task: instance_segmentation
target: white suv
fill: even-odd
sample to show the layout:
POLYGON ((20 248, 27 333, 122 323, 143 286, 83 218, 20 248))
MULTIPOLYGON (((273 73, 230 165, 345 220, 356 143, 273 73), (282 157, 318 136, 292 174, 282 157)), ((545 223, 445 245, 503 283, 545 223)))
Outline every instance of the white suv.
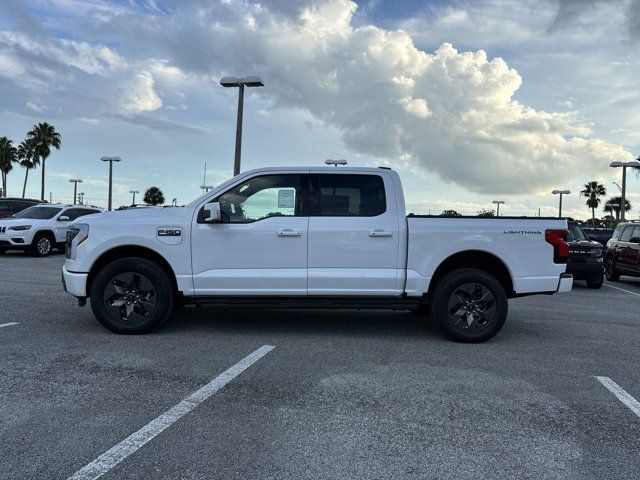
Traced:
POLYGON ((14 215, 10 218, 0 220, 0 254, 4 254, 9 249, 18 249, 31 252, 35 256, 48 256, 55 247, 63 250, 67 231, 72 222, 79 217, 103 212, 99 208, 77 205, 47 204, 40 204, 28 208, 14 215))

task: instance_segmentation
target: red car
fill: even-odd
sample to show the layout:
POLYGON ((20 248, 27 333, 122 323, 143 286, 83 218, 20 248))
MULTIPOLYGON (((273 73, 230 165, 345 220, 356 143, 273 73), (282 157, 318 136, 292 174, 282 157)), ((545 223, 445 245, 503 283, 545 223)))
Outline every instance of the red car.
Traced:
POLYGON ((43 201, 33 199, 15 198, 7 197, 9 198, 0 198, 0 218, 7 218, 29 207, 37 204, 44 203, 43 201))
POLYGON ((621 275, 634 276, 640 276, 640 222, 636 221, 620 223, 615 230, 613 236, 608 242, 608 250, 605 259, 605 273, 607 280, 614 281, 618 281, 621 275))

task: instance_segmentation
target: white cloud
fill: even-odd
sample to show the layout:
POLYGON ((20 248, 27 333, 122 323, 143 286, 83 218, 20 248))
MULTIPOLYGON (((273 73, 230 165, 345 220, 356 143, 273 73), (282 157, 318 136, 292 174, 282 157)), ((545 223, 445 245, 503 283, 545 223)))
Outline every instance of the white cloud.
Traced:
POLYGON ((157 110, 162 106, 162 100, 158 95, 154 89, 154 77, 147 71, 143 71, 139 73, 127 83, 121 86, 122 95, 120 105, 121 113, 128 115, 141 113, 141 112, 157 110))
MULTIPOLYGON (((268 84, 260 93, 271 98, 275 106, 304 109, 326 124, 338 128, 347 147, 354 152, 389 160, 395 165, 416 166, 476 192, 527 193, 546 191, 558 182, 567 181, 583 174, 603 173, 609 160, 632 158, 622 147, 591 137, 590 128, 576 119, 576 114, 547 112, 524 105, 513 99, 524 79, 501 58, 489 59, 483 50, 460 52, 446 42, 433 53, 418 49, 409 34, 399 30, 391 31, 369 25, 355 27, 351 20, 357 5, 347 0, 315 1, 303 10, 298 18, 284 17, 247 3, 235 2, 229 7, 216 6, 200 11, 198 22, 187 23, 186 11, 176 13, 182 26, 173 32, 174 19, 151 28, 140 25, 132 30, 143 36, 164 35, 175 39, 170 49, 171 61, 187 71, 192 52, 180 46, 193 44, 192 35, 218 49, 203 51, 198 68, 213 72, 260 71, 268 84), (209 21, 225 18, 225 28, 211 28, 209 21), (250 13, 256 24, 249 27, 244 20, 250 13)), ((446 22, 457 24, 468 21, 466 16, 452 11, 446 22)), ((149 101, 148 107, 158 107, 158 101, 149 101)))

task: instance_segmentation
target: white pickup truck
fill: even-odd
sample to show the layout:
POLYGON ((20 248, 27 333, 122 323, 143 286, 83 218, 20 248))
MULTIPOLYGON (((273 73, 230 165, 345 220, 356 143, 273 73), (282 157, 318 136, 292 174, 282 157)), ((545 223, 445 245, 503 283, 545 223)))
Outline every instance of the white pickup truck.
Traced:
POLYGON ((128 210, 87 216, 74 223, 67 237, 67 258, 63 270, 64 288, 84 305, 88 296, 95 316, 107 329, 119 333, 145 333, 161 325, 177 305, 192 304, 223 308, 284 308, 399 309, 429 312, 449 336, 458 341, 481 342, 495 335, 506 321, 509 297, 570 291, 573 279, 565 271, 568 252, 566 219, 502 217, 498 218, 407 216, 399 174, 387 168, 282 167, 247 171, 225 182, 187 206, 128 210))

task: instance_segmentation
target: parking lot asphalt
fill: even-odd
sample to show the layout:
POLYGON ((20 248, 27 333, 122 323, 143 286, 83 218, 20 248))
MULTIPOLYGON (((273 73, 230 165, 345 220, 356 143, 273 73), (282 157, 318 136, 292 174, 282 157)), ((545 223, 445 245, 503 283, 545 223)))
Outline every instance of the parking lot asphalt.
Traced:
POLYGON ((407 312, 353 311, 218 311, 183 308, 156 333, 144 336, 119 336, 104 330, 93 317, 89 307, 79 308, 74 298, 61 291, 61 254, 39 260, 17 252, 0 256, 0 327, 0 388, 0 478, 68 478, 145 426, 162 415, 262 346, 275 347, 238 374, 208 397, 202 397, 137 449, 125 442, 130 451, 103 474, 102 479, 143 478, 231 479, 236 478, 629 478, 637 478, 640 467, 640 417, 595 377, 608 377, 633 399, 640 399, 640 281, 628 278, 593 291, 577 283, 570 294, 512 299, 509 317, 501 334, 485 344, 473 345, 450 343, 425 317, 407 312))

